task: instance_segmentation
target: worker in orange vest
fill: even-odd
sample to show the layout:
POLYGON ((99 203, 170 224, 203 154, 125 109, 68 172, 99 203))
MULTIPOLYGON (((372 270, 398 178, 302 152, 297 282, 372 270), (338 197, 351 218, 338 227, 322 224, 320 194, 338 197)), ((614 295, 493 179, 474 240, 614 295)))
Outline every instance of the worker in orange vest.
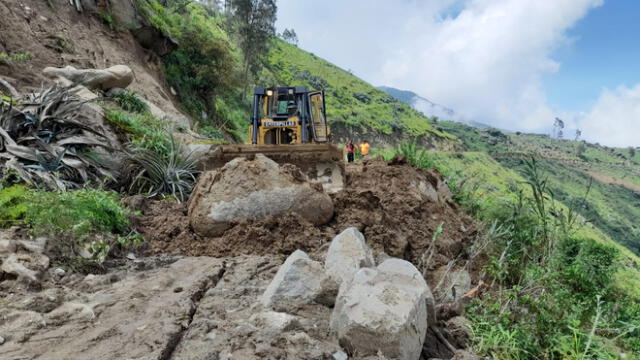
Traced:
POLYGON ((360 154, 363 159, 368 159, 368 158, 370 147, 369 143, 365 140, 359 145, 360 150, 360 154))

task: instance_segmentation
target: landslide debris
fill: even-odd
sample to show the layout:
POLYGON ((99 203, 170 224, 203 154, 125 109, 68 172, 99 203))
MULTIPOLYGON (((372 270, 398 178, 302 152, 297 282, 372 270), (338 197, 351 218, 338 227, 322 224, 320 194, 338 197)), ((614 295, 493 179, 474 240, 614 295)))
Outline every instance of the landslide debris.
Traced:
POLYGON ((293 213, 316 225, 326 224, 333 215, 333 204, 329 195, 323 192, 321 186, 315 186, 308 182, 296 167, 289 165, 280 166, 276 162, 261 154, 257 154, 253 160, 241 157, 232 160, 221 168, 201 174, 190 198, 188 210, 191 227, 201 236, 217 236, 222 234, 236 221, 245 219, 258 220, 271 216, 285 216, 289 213, 293 213))
MULTIPOLYGON (((330 196, 334 206, 334 217, 325 225, 315 225, 301 216, 294 214, 271 216, 258 220, 243 219, 229 222, 229 228, 220 236, 201 236, 192 229, 186 205, 167 201, 138 201, 137 205, 142 215, 136 219, 136 227, 149 243, 151 252, 156 253, 174 252, 194 256, 234 256, 244 254, 289 254, 298 249, 305 251, 313 257, 326 247, 330 239, 347 228, 354 227, 361 231, 367 239, 367 244, 377 252, 404 259, 416 264, 425 266, 428 273, 452 262, 460 265, 472 255, 467 249, 479 233, 473 221, 451 201, 450 194, 442 175, 433 170, 417 169, 403 163, 392 165, 380 160, 360 164, 346 166, 346 189, 330 196), (439 226, 443 229, 436 241, 432 240, 439 226), (430 264, 423 264, 428 258, 430 264)), ((436 281, 427 273, 427 281, 436 281)), ((237 176, 254 176, 248 173, 237 176)))

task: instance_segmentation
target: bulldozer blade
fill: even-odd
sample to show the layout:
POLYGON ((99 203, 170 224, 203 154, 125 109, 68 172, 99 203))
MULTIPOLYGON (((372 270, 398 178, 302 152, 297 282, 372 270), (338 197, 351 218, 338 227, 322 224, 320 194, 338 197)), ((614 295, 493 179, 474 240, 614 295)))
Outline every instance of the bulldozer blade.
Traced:
POLYGON ((321 184, 326 192, 333 193, 343 189, 345 182, 344 157, 342 150, 331 144, 294 144, 292 145, 226 145, 212 146, 208 152, 204 154, 199 163, 199 168, 204 171, 217 169, 223 166, 228 162, 238 157, 252 158, 257 154, 262 154, 280 164, 290 163, 297 166, 307 177, 310 182, 321 184))

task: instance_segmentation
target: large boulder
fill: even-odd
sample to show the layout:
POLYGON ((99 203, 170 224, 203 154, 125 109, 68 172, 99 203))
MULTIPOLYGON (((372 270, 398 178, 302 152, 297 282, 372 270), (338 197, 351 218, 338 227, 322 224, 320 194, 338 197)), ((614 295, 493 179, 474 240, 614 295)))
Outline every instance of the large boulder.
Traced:
POLYGON ((381 354, 389 358, 418 360, 420 356, 427 329, 427 308, 426 299, 430 291, 426 282, 417 269, 411 263, 398 259, 388 259, 376 268, 362 268, 348 281, 342 282, 331 319, 330 327, 336 332, 343 347, 362 356, 381 354))
POLYGON ((300 250, 297 250, 290 255, 279 269, 274 278, 265 291, 260 299, 261 305, 279 310, 286 310, 293 306, 297 306, 313 302, 322 292, 322 282, 323 278, 322 267, 320 263, 310 259, 306 253, 300 250))
POLYGON ((332 218, 334 209, 332 201, 319 185, 311 185, 294 165, 280 165, 259 153, 254 159, 236 158, 217 170, 206 172, 200 176, 189 201, 189 215, 192 228, 201 236, 219 236, 235 222, 245 218, 257 220, 272 216, 284 215, 288 213, 295 213, 316 225, 324 224, 332 218))
POLYGON ((325 260, 325 268, 326 274, 339 284, 350 279, 361 267, 374 267, 374 260, 371 251, 366 244, 363 234, 355 228, 352 227, 345 230, 334 238, 331 243, 327 252, 325 260))
POLYGON ((67 66, 63 68, 48 67, 43 70, 43 74, 51 78, 59 81, 66 85, 72 83, 82 85, 90 89, 107 90, 114 88, 125 88, 133 82, 134 78, 133 71, 127 65, 116 65, 103 70, 95 69, 77 69, 72 66, 67 66))

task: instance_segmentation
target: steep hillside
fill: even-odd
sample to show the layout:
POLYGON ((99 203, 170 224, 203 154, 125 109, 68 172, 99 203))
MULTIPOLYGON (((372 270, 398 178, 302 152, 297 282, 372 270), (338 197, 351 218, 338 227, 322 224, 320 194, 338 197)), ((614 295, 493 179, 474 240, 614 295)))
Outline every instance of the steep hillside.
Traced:
POLYGON ((640 156, 630 149, 611 148, 579 141, 553 139, 546 135, 513 133, 492 129, 480 129, 458 123, 442 122, 438 124, 441 130, 455 134, 469 151, 479 151, 488 153, 505 167, 517 171, 523 171, 525 159, 533 155, 549 177, 549 185, 559 199, 566 203, 578 204, 575 210, 613 239, 640 255, 640 226, 637 221, 640 217, 640 156))
POLYGON ((359 140, 366 138, 375 144, 384 145, 395 145, 403 140, 416 137, 423 145, 445 149, 453 149, 457 143, 455 138, 444 132, 435 129, 430 120, 406 104, 374 87, 350 73, 302 49, 275 38, 265 65, 264 81, 269 84, 300 84, 326 92, 327 110, 335 140, 342 142, 348 139, 359 140))
MULTIPOLYGON (((73 66, 79 68, 104 68, 119 64, 125 64, 133 70, 135 77, 131 89, 162 109, 176 122, 187 125, 192 121, 178 108, 177 99, 166 84, 160 60, 153 50, 142 46, 139 35, 149 28, 135 22, 136 16, 131 3, 124 0, 111 1, 114 15, 99 12, 97 8, 90 8, 91 1, 83 1, 85 8, 83 12, 79 12, 65 0, 40 1, 36 0, 3 0, 0 4, 0 76, 21 91, 37 89, 51 80, 43 75, 42 70, 46 67, 56 67, 73 66), (126 20, 126 26, 132 31, 124 31, 126 20)), ((169 40, 160 35, 147 32, 149 42, 144 45, 160 47, 164 43, 171 44, 169 40)))

